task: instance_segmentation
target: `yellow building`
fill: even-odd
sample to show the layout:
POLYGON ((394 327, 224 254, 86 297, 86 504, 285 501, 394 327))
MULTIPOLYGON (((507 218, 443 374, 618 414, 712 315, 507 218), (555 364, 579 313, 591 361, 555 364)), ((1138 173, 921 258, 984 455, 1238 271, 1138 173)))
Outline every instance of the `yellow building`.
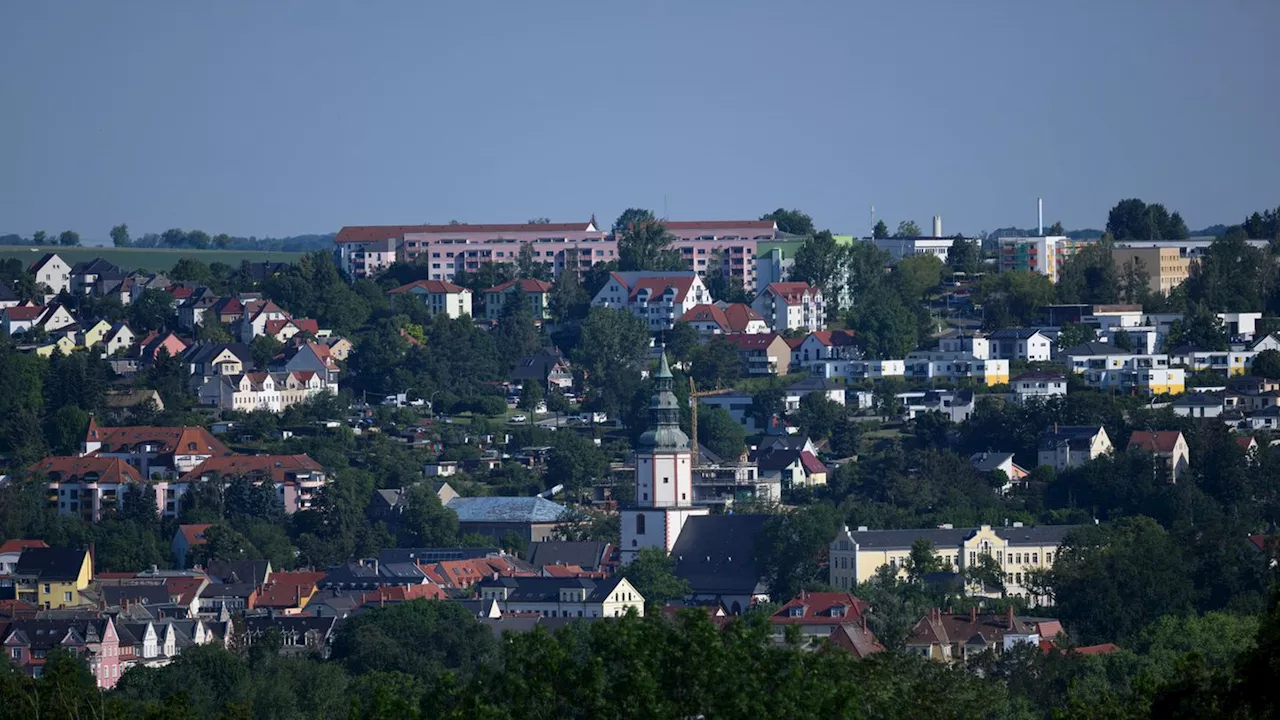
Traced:
POLYGON ((836 589, 851 589, 874 578, 881 567, 888 566, 904 576, 913 543, 922 539, 931 542, 943 567, 958 573, 977 565, 983 556, 991 556, 1005 574, 1006 595, 1032 600, 1037 604, 1047 604, 1049 598, 1032 596, 1027 584, 1032 571, 1050 569, 1063 538, 1076 526, 1046 526, 1026 527, 1016 522, 1012 527, 953 528, 949 527, 897 530, 872 530, 862 527, 852 530, 846 526, 829 545, 829 584, 836 589))
POLYGON ((111 323, 104 320, 98 320, 93 326, 84 331, 81 346, 89 348, 105 340, 112 327, 111 323))
POLYGON ((1188 277, 1191 260, 1182 256, 1181 250, 1176 247, 1112 247, 1112 257, 1119 277, 1123 278, 1125 265, 1140 266, 1149 276, 1148 286, 1151 292, 1167 295, 1170 291, 1182 284, 1188 277))
POLYGON ((68 357, 76 348, 75 342, 66 336, 61 336, 54 342, 38 347, 35 351, 37 356, 49 358, 56 352, 68 357))
POLYGON ((49 609, 72 607, 89 604, 80 593, 89 586, 93 576, 93 566, 91 554, 86 550, 66 548, 26 548, 19 558, 13 572, 17 599, 35 604, 38 608, 49 609))

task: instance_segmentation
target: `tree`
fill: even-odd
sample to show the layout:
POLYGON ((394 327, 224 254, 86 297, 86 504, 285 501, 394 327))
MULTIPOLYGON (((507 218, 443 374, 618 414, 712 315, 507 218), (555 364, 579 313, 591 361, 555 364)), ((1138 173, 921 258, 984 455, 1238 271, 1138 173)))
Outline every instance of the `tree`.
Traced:
POLYGON ((752 398, 748 413, 753 419, 757 427, 763 429, 771 426, 773 418, 783 416, 785 412, 785 393, 782 387, 775 385, 771 385, 756 391, 752 398))
POLYGON ((924 577, 931 573, 938 572, 944 569, 941 559, 937 556, 934 544, 926 538, 918 538, 912 545, 906 564, 908 579, 912 582, 921 582, 924 577))
POLYGON ((927 292, 937 287, 941 282, 941 277, 944 265, 936 255, 926 253, 904 258, 894 265, 891 278, 900 291, 904 300, 913 303, 923 300, 927 292))
POLYGON ((350 673, 361 674, 374 672, 405 673, 421 681, 434 681, 448 671, 463 681, 495 658, 497 642, 492 631, 459 604, 426 600, 416 600, 357 613, 342 624, 333 642, 332 658, 345 666, 350 673))
POLYGON ((255 366, 260 370, 265 370, 271 365, 272 361, 284 348, 284 344, 270 335, 265 334, 254 338, 250 345, 250 350, 255 366))
POLYGON ((732 461, 740 457, 746 450, 746 432, 743 424, 735 420, 725 408, 714 406, 699 407, 698 418, 698 441, 700 446, 708 449, 720 457, 732 461))
POLYGON ((835 428, 838 422, 846 416, 846 407, 830 399, 825 393, 817 392, 811 392, 801 397, 796 418, 802 434, 815 440, 826 439, 835 428))
POLYGON ((1112 257, 1110 243, 1103 241, 1085 246, 1066 261, 1059 275, 1058 286, 1059 299, 1067 303, 1106 304, 1116 302, 1119 298, 1119 285, 1114 261, 1112 257))
POLYGON ((594 443, 578 433, 556 433, 553 445, 554 450, 547 462, 545 477, 548 488, 555 484, 563 484, 567 491, 581 498, 583 493, 595 480, 605 476, 608 470, 608 459, 594 443))
POLYGON ((534 225, 545 225, 551 223, 550 219, 546 217, 538 217, 529 220, 527 224, 534 225))
POLYGON ((140 336, 148 332, 165 328, 173 316, 173 295, 154 287, 145 289, 129 307, 130 326, 134 333, 140 336))
POLYGON ((1251 375, 1272 379, 1280 379, 1280 351, 1268 349, 1258 353, 1254 360, 1251 370, 1251 375))
POLYGON ((889 231, 887 226, 883 220, 878 220, 873 227, 872 235, 873 239, 885 239, 889 237, 889 231))
POLYGON ((591 298, 578 278, 576 272, 567 271, 562 272, 552 288, 549 300, 549 307, 552 319, 559 323, 563 323, 573 319, 584 319, 588 311, 591 298))
POLYGON ((1150 294, 1150 274, 1146 268, 1145 261, 1136 257, 1131 260, 1124 261, 1120 269, 1120 293, 1126 303, 1145 304, 1150 294))
POLYGON ((687 581, 675 575, 675 561, 662 548, 648 547, 639 550, 631 562, 623 566, 619 574, 630 582, 644 599, 648 608, 659 609, 672 600, 681 600, 691 592, 687 581))
POLYGON ((1135 240, 1153 240, 1160 239, 1158 229, 1152 222, 1152 218, 1145 203, 1141 199, 1131 198, 1120 201, 1110 210, 1106 227, 1106 231, 1118 241, 1135 240))
POLYGON ((127 224, 122 223, 113 227, 109 233, 115 247, 128 247, 130 244, 130 237, 127 224))
MULTIPOLYGON (((624 271, 673 271, 686 269, 685 263, 678 252, 670 248, 675 238, 650 212, 648 216, 638 215, 634 216, 620 229, 620 233, 617 237, 620 269, 624 271)), ((618 219, 621 224, 627 216, 628 211, 618 219)))
POLYGON ((915 313, 902 302, 897 293, 884 293, 866 298, 849 313, 846 326, 855 333, 855 341, 868 357, 879 359, 902 358, 916 349, 919 343, 917 318, 915 313))
POLYGON ((44 245, 48 241, 48 237, 45 231, 41 230, 34 233, 32 237, 32 243, 35 245, 44 245))
POLYGON ((921 231, 919 227, 914 221, 907 220, 899 223, 898 227, 893 236, 899 238, 921 237, 921 231))
POLYGON ((967 274, 976 274, 981 268, 981 259, 979 249, 976 242, 965 238, 963 235, 957 235, 953 240, 952 244, 948 251, 946 264, 954 272, 963 272, 967 274))
POLYGON ((521 359, 536 352, 540 345, 537 327, 529 304, 523 294, 514 293, 508 295, 497 325, 493 332, 494 341, 502 350, 508 366, 513 366, 521 359))
POLYGON ((413 486, 408 490, 405 507, 400 517, 399 527, 404 536, 400 539, 404 546, 428 547, 450 547, 456 543, 458 528, 457 514, 443 505, 435 491, 429 485, 420 483, 413 486))
POLYGON ((1196 590, 1191 577, 1184 571, 1187 567, 1181 545, 1151 518, 1133 515, 1101 526, 1087 525, 1071 531, 1061 545, 1046 579, 1053 590, 1056 610, 1068 631, 1081 642, 1126 642, 1145 626, 1165 615, 1188 613, 1192 608, 1196 590))
POLYGON ((1058 339, 1058 345, 1060 349, 1067 349, 1091 342, 1095 342, 1097 338, 1096 331, 1090 326, 1079 323, 1063 323, 1059 330, 1058 339))
POLYGON ((62 232, 59 236, 58 241, 61 246, 79 246, 81 241, 78 232, 68 230, 62 232))
POLYGON ((809 237, 796 252, 790 275, 792 281, 806 282, 815 287, 823 288, 828 300, 828 310, 833 313, 838 312, 838 301, 844 281, 844 269, 847 253, 842 247, 838 245, 830 231, 825 230, 809 237))
POLYGON ((699 336, 697 331, 690 322, 678 321, 673 326, 671 330, 665 333, 663 346, 672 362, 680 362, 691 361, 699 349, 699 336))
POLYGON ((704 389, 719 388, 737 379, 741 375, 742 363, 736 346, 721 335, 717 335, 709 342, 694 351, 691 370, 691 374, 698 386, 704 389))
POLYGON ((1067 235, 1063 224, 1059 221, 1057 221, 1052 224, 1047 233, 1050 236, 1060 237, 1067 235))
POLYGON ((842 521, 834 507, 826 504, 815 504, 800 507, 792 511, 770 517, 765 523, 757 543, 757 568, 766 580, 771 596, 781 600, 793 597, 808 584, 816 581, 828 545, 836 535, 842 521))
POLYGON ((592 389, 598 393, 606 409, 615 414, 633 398, 640 381, 639 372, 650 344, 650 337, 646 323, 626 309, 592 308, 583 324, 579 341, 573 353, 575 359, 589 374, 592 389))
POLYGON ((519 408, 528 412, 533 412, 543 401, 543 391, 540 382, 531 379, 524 382, 522 386, 519 398, 519 408))
POLYGON ((1172 323, 1166 342, 1168 348, 1189 346, 1202 350, 1224 351, 1228 349, 1229 341, 1225 326, 1218 315, 1197 304, 1185 317, 1172 323))
POLYGON ((815 229, 811 216, 795 209, 788 210, 780 208, 772 212, 761 216, 759 220, 773 220, 777 225, 779 231, 787 234, 805 236, 811 236, 815 234, 815 229))
POLYGON ((534 245, 530 243, 523 243, 520 247, 517 262, 517 273, 519 277, 546 280, 550 279, 550 269, 548 265, 537 259, 534 255, 534 245))
POLYGON ((1115 330, 1113 337, 1113 344, 1118 350, 1131 351, 1134 349, 1134 342, 1131 334, 1127 330, 1115 330))

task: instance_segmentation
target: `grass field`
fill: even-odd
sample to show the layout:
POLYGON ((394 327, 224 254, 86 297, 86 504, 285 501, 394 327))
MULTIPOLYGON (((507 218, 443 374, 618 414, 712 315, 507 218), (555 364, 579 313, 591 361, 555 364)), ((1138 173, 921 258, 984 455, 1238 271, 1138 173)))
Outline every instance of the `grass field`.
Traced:
POLYGON ((18 258, 28 265, 47 252, 54 252, 70 264, 101 257, 126 270, 168 271, 180 258, 189 257, 209 264, 219 262, 238 267, 242 261, 261 262, 265 261, 282 262, 296 262, 304 253, 248 251, 244 250, 197 250, 101 247, 67 247, 47 246, 0 246, 0 259, 18 258))

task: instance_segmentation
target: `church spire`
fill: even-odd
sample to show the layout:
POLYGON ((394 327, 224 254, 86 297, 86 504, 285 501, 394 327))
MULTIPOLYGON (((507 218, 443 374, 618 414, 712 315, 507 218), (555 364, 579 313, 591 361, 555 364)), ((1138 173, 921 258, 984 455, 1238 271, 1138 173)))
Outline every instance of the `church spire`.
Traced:
POLYGON ((657 372, 654 377, 656 388, 650 404, 650 427, 640 438, 639 447, 648 450, 662 450, 671 451, 688 450, 690 445, 688 436, 679 428, 679 405, 673 390, 673 377, 665 351, 661 354, 657 372))

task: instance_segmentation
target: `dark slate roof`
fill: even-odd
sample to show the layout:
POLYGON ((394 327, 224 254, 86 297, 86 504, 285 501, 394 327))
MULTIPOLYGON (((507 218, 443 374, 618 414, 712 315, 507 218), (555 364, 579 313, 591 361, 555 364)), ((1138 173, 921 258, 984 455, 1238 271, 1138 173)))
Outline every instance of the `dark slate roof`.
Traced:
POLYGON ((302 633, 313 630, 326 634, 332 631, 337 619, 329 616, 290 615, 292 616, 249 616, 245 618, 246 632, 255 634, 264 632, 272 628, 276 628, 285 633, 293 632, 302 633))
POLYGON ((244 363, 252 364, 253 356, 248 346, 243 343, 221 343, 208 342, 193 344, 183 355, 183 360, 189 364, 209 362, 224 350, 229 350, 244 363))
POLYGON ((259 585, 249 582, 243 582, 239 583, 211 583, 202 591, 201 596, 206 599, 219 598, 240 598, 247 599, 259 585))
POLYGON ((479 589, 498 587, 504 587, 508 589, 507 601, 512 602, 559 602, 561 589, 580 588, 587 590, 587 602, 603 602, 623 579, 619 577, 602 580, 595 580, 587 578, 521 577, 499 577, 495 579, 482 581, 478 585, 479 589))
MULTIPOLYGON (((951 548, 959 546, 976 532, 978 528, 924 528, 915 529, 850 531, 850 535, 862 549, 882 550, 897 549, 909 549, 916 540, 923 538, 930 541, 938 548, 951 548)), ((1015 545, 1060 543, 1067 533, 1080 526, 1076 525, 1045 525, 1024 527, 992 527, 996 535, 1015 545)))
POLYGON ((71 619, 43 620, 25 619, 13 621, 9 626, 4 641, 12 637, 15 644, 28 645, 33 649, 49 649, 62 645, 64 639, 69 639, 73 645, 79 642, 98 642, 105 632, 108 619, 71 619))
POLYGON ((789 467, 795 463, 802 460, 802 451, 795 449, 784 448, 761 451, 755 459, 759 470, 764 471, 778 471, 789 467))
POLYGON ((460 523, 554 523, 567 511, 563 506, 540 497, 483 497, 465 498, 459 497, 451 500, 447 506, 457 514, 460 523))
POLYGON ((71 548, 26 548, 22 552, 14 569, 14 575, 37 577, 41 580, 74 580, 78 578, 84 561, 85 551, 71 548))
POLYGON ((1061 352, 1065 356, 1089 356, 1112 355, 1126 355, 1133 354, 1132 352, 1119 349, 1112 345, 1104 343, 1090 342, 1065 349, 1061 352))
POLYGON ((400 586, 426 584, 426 575, 415 563, 380 562, 375 564, 350 563, 329 570, 324 577, 317 585, 322 588, 337 586, 374 587, 385 585, 400 586))
POLYGON ((210 578, 227 583, 237 582, 259 585, 266 582, 269 562, 265 560, 248 560, 228 563, 214 560, 209 563, 206 571, 210 578))
POLYGON ((16 301, 19 299, 15 293, 6 284, 0 284, 0 301, 16 301))
POLYGON ((1198 407, 1222 407, 1224 401, 1223 396, 1217 393, 1201 392, 1188 392, 1174 399, 1173 405, 1177 406, 1198 407))
POLYGON ((754 594, 760 587, 761 574, 757 567, 757 542, 769 517, 765 515, 708 515, 691 517, 685 524, 672 551, 672 555, 676 560, 676 575, 688 581, 693 593, 703 595, 737 595, 754 594))
POLYGON ((1046 450, 1051 450, 1061 443, 1082 443, 1090 440, 1104 428, 1099 425, 1091 426, 1060 426, 1047 429, 1042 433, 1039 448, 1046 450))
POLYGON ((529 543, 527 556, 530 563, 538 568, 548 565, 575 565, 587 570, 593 570, 599 567, 605 559, 604 555, 610 543, 599 541, 583 541, 579 542, 561 541, 544 541, 529 543))
POLYGON ((970 462, 974 469, 980 472, 988 472, 999 469, 1000 465, 1013 458, 1013 453, 985 452, 973 454, 970 458, 970 462))
POLYGON ((110 273, 123 278, 119 267, 102 258, 96 258, 92 260, 77 263, 72 267, 70 271, 72 275, 89 274, 97 274, 110 273))
POLYGON ((513 381, 522 381, 526 379, 545 380, 554 366, 565 359, 563 355, 558 349, 543 349, 538 353, 521 359, 511 373, 509 379, 513 381))
POLYGON ((1007 340, 1011 339, 1024 340, 1029 338, 1038 333, 1043 334, 1040 330, 1033 328, 1009 328, 994 331, 988 334, 988 338, 994 340, 1007 340))
POLYGON ((497 554, 499 550, 492 548, 386 548, 380 552, 378 558, 380 563, 422 563, 426 564, 438 562, 475 559, 487 557, 493 554, 497 554))
POLYGON ((126 600, 132 603, 150 604, 164 604, 170 602, 170 596, 167 588, 163 584, 149 585, 103 586, 99 588, 102 599, 109 606, 119 606, 126 600))

